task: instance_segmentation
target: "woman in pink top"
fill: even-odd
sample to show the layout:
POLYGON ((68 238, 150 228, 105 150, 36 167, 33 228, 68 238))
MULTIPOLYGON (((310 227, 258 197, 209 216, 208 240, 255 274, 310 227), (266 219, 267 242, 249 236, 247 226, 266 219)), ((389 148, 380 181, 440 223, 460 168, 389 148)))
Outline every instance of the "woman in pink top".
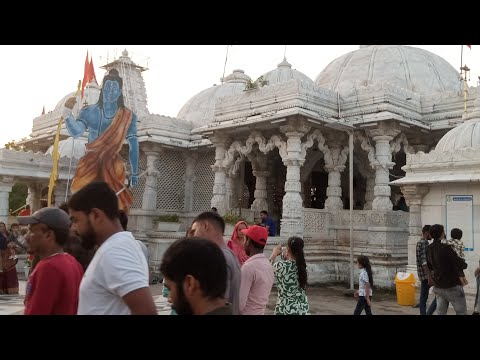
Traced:
POLYGON ((248 229, 248 224, 244 221, 238 221, 235 226, 230 240, 228 241, 227 246, 233 251, 237 258, 241 266, 249 257, 246 255, 243 244, 245 239, 245 235, 240 231, 243 229, 248 229))

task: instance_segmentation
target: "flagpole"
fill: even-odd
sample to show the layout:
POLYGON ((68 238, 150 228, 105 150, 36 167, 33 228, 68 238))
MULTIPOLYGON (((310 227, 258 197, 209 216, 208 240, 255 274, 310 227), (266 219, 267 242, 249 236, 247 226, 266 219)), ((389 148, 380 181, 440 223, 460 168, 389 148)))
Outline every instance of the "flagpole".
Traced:
MULTIPOLYGON (((68 198, 68 194, 70 182, 71 171, 73 156, 74 150, 75 138, 72 137, 72 147, 70 157, 69 168, 67 180, 67 184, 66 189, 64 202, 67 202, 68 198)), ((80 105, 78 101, 78 96, 80 95, 81 81, 79 80, 77 87, 76 97, 77 99, 78 109, 80 109, 80 105)))
POLYGON ((460 72, 462 75, 463 60, 463 45, 461 45, 461 64, 460 68, 461 72, 460 72))

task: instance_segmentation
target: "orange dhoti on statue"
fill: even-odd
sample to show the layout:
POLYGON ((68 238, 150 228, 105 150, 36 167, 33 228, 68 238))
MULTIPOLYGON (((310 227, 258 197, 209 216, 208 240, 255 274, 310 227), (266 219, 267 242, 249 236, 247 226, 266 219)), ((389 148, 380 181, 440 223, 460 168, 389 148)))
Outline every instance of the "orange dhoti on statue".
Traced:
POLYGON ((90 183, 96 181, 105 181, 116 194, 123 189, 118 195, 119 209, 124 209, 127 213, 133 201, 133 196, 130 190, 125 187, 126 170, 125 165, 119 154, 128 130, 132 120, 132 112, 126 108, 119 108, 111 124, 103 134, 96 138, 93 142, 86 145, 86 153, 80 160, 78 165, 72 182, 71 189, 72 193, 74 193, 90 183))

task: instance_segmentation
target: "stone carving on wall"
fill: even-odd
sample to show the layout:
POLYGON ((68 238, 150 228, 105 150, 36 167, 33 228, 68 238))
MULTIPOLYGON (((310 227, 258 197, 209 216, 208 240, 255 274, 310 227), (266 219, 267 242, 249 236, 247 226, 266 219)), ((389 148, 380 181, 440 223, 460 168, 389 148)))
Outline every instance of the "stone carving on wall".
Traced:
POLYGON ((355 132, 355 139, 359 141, 361 148, 366 151, 368 155, 368 159, 372 168, 375 168, 374 163, 376 162, 375 155, 375 150, 368 140, 365 135, 364 135, 360 132, 355 132))
POLYGON ((403 149, 406 155, 407 154, 415 153, 415 152, 414 148, 410 145, 406 136, 404 133, 400 133, 395 139, 395 140, 391 142, 390 147, 390 151, 394 154, 398 153, 402 147, 402 143, 403 145, 403 149))
POLYGON ((472 148, 466 148, 466 149, 444 152, 433 150, 428 153, 425 153, 421 151, 415 154, 407 154, 407 159, 406 161, 407 165, 429 164, 436 163, 454 162, 473 161, 478 162, 480 158, 480 150, 476 150, 472 148))
POLYGON ((304 225, 306 233, 317 234, 328 233, 328 214, 325 210, 315 209, 304 209, 304 225))

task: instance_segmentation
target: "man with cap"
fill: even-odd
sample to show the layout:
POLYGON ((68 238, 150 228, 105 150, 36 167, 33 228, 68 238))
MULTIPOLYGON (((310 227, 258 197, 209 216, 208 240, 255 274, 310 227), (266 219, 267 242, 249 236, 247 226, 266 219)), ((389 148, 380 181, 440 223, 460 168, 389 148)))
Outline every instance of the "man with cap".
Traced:
POLYGON ((68 216, 63 210, 56 208, 42 208, 30 216, 21 216, 17 217, 19 225, 28 225, 29 230, 26 239, 30 252, 38 256, 40 260, 29 277, 26 289, 25 300, 25 315, 76 315, 78 306, 80 282, 83 276, 83 269, 79 262, 71 255, 63 251, 63 246, 67 241, 69 234, 70 220, 68 216))
POLYGON ((268 230, 262 226, 254 225, 246 229, 241 230, 246 236, 244 247, 246 253, 249 257, 241 267, 241 280, 239 300, 240 306, 240 315, 264 315, 270 294, 274 281, 274 272, 272 266, 263 253, 266 243, 268 235, 268 230))

